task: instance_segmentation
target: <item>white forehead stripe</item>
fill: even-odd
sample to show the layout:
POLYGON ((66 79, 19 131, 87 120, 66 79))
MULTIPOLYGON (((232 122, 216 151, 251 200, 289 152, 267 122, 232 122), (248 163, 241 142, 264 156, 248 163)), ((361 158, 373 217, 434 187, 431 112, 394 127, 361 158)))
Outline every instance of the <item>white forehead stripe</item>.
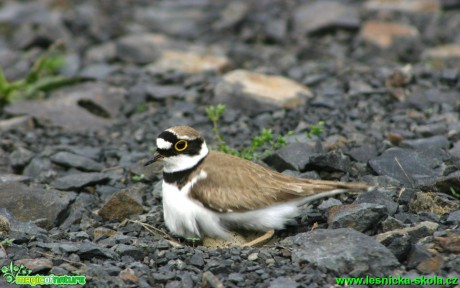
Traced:
POLYGON ((156 141, 157 145, 157 148, 166 150, 171 148, 172 147, 172 143, 164 140, 165 139, 159 138, 158 137, 156 141))
POLYGON ((193 140, 197 138, 195 137, 191 137, 183 135, 179 136, 176 132, 171 129, 168 129, 164 131, 167 131, 178 137, 180 139, 189 140, 193 140))

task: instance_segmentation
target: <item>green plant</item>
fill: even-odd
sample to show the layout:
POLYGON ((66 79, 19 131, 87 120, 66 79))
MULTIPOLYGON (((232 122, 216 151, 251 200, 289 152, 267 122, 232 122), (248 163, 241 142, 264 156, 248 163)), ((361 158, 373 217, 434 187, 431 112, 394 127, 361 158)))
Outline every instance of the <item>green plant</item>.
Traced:
POLYGON ((318 121, 317 124, 312 124, 309 126, 309 130, 306 134, 306 137, 310 139, 314 137, 313 136, 317 137, 321 135, 322 134, 324 130, 323 131, 324 125, 324 121, 318 121))
POLYGON ((450 187, 450 191, 453 196, 459 199, 460 199, 460 193, 456 191, 453 187, 450 187))
POLYGON ((30 70, 24 78, 11 82, 7 80, 2 69, 0 67, 0 108, 11 103, 21 100, 30 99, 36 99, 42 97, 44 93, 51 91, 60 87, 73 84, 81 81, 81 79, 75 78, 68 78, 58 74, 57 70, 64 65, 65 61, 61 52, 58 49, 59 42, 58 44, 53 45, 41 56, 36 60, 30 70))
MULTIPOLYGON (((213 139, 216 144, 217 142, 217 150, 229 154, 249 160, 260 159, 260 155, 262 150, 265 157, 272 153, 277 149, 284 147, 286 144, 286 138, 280 135, 276 137, 271 129, 263 129, 260 134, 252 138, 250 146, 240 150, 232 149, 226 144, 220 131, 219 122, 225 111, 225 105, 219 104, 216 106, 210 106, 206 108, 207 115, 213 125, 213 132, 214 136, 213 139)), ((292 134, 292 130, 288 134, 292 134)))
POLYGON ((2 240, 0 243, 0 247, 8 247, 12 245, 15 239, 5 238, 7 239, 2 240))

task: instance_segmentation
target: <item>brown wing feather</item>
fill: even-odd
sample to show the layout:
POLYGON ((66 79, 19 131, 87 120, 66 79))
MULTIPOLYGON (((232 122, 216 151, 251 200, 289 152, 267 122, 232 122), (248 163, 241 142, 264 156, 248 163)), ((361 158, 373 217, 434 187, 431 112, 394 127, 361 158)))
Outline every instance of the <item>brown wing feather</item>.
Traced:
POLYGON ((207 207, 220 212, 230 211, 241 212, 262 208, 282 202, 286 201, 299 199, 303 197, 337 189, 366 189, 367 185, 359 183, 347 183, 331 181, 301 179, 282 174, 246 160, 218 152, 211 152, 196 171, 198 174, 202 169, 206 172, 208 176, 205 181, 198 181, 192 188, 189 195, 202 203, 206 203, 207 207), (241 165, 241 161, 245 161, 247 165, 241 165))

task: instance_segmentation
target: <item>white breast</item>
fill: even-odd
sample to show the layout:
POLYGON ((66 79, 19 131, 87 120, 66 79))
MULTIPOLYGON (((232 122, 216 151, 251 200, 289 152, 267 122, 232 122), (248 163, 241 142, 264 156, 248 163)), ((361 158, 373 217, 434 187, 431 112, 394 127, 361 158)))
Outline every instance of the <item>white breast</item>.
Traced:
POLYGON ((187 238, 201 237, 205 235, 214 236, 224 238, 228 238, 228 234, 226 230, 221 224, 218 215, 214 212, 206 208, 199 202, 189 197, 189 193, 193 185, 198 181, 206 178, 207 176, 206 172, 202 170, 195 178, 179 190, 177 186, 163 182, 162 188, 163 200, 164 218, 167 228, 174 234, 187 238))

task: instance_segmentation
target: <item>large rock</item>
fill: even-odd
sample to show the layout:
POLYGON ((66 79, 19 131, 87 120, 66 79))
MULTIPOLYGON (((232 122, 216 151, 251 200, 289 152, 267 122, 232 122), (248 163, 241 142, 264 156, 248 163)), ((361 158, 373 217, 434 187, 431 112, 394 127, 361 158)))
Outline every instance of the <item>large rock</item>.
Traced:
POLYGON ((328 29, 334 28, 357 29, 360 22, 357 10, 353 9, 350 5, 344 5, 338 2, 332 1, 326 1, 316 1, 304 4, 298 7, 295 10, 293 17, 293 23, 294 31, 299 34, 302 35, 313 33, 328 29))
POLYGON ((56 163, 68 167, 73 167, 85 171, 100 171, 103 169, 103 165, 89 158, 63 151, 55 154, 50 157, 51 160, 56 163))
POLYGON ((58 178, 50 184, 55 188, 61 190, 65 190, 80 189, 87 186, 101 183, 109 181, 111 179, 111 175, 106 173, 101 173, 93 172, 91 173, 75 173, 58 178))
POLYGON ((226 104, 231 107, 251 112, 260 112, 277 108, 292 108, 304 105, 307 97, 311 97, 312 93, 308 88, 294 81, 284 77, 278 76, 271 76, 244 70, 234 70, 224 75, 222 79, 216 86, 214 91, 215 97, 215 102, 226 104))
POLYGON ((434 163, 439 163, 439 160, 433 158, 422 151, 420 151, 395 147, 387 150, 381 155, 378 157, 369 161, 369 164, 374 171, 379 175, 384 175, 389 176, 398 180, 406 187, 414 187, 428 182, 436 177, 440 176, 440 171, 434 167, 434 163))
POLYGON ((70 203, 74 201, 76 194, 71 192, 63 192, 51 189, 32 188, 20 183, 8 183, 6 184, 0 184, 0 192, 1 206, 8 209, 15 218, 21 221, 33 221, 46 219, 42 223, 47 229, 58 225, 65 219, 64 216, 70 203))
POLYGON ((391 46, 398 38, 414 38, 419 35, 418 30, 414 27, 407 25, 396 23, 390 23, 374 21, 369 21, 364 23, 360 32, 361 37, 366 41, 376 45, 382 48, 387 48, 391 46))
POLYGON ((126 218, 128 218, 132 215, 142 214, 144 210, 142 204, 142 197, 145 192, 147 187, 143 184, 139 184, 128 189, 121 190, 116 193, 106 202, 102 208, 99 213, 104 219, 111 220, 121 221, 126 218))
POLYGON ((412 12, 412 13, 429 12, 436 12, 440 11, 441 1, 437 0, 394 0, 390 1, 386 0, 370 0, 365 2, 365 7, 370 10, 387 11, 412 12))
POLYGON ((119 114, 124 101, 125 90, 120 88, 116 88, 103 83, 87 83, 60 90, 44 101, 38 100, 34 100, 19 102, 13 104, 6 107, 5 110, 8 114, 19 115, 27 114, 34 117, 42 124, 48 126, 56 126, 64 128, 71 131, 93 131, 105 128, 112 124, 112 119, 119 114))
POLYGON ((391 273, 392 269, 399 266, 399 262, 391 252, 387 248, 370 237, 349 228, 342 228, 332 230, 318 229, 307 233, 303 233, 287 238, 280 243, 284 246, 292 248, 292 261, 301 263, 311 263, 321 268, 331 270, 339 274, 363 275, 364 274, 383 275, 391 273))
POLYGON ((328 223, 330 227, 335 228, 352 228, 358 231, 363 232, 376 227, 378 223, 384 219, 388 214, 386 207, 382 205, 367 203, 361 203, 359 204, 354 204, 346 205, 334 206, 329 209, 329 214, 328 223))

